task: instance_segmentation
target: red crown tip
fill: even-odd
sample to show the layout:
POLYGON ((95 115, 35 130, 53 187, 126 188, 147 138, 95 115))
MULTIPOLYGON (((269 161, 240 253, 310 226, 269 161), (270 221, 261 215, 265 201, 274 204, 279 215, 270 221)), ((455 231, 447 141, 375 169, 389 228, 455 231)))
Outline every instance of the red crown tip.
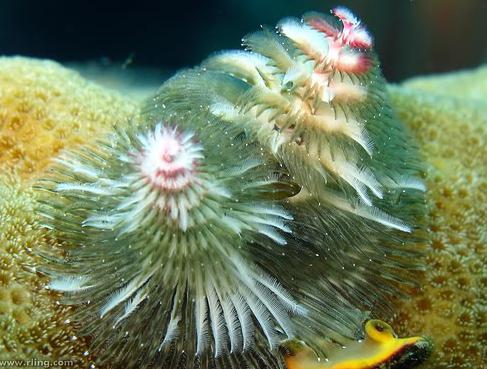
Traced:
POLYGON ((338 59, 335 65, 336 68, 341 71, 350 73, 359 74, 364 73, 370 70, 372 64, 370 59, 366 56, 362 54, 355 52, 347 52, 341 54, 338 59))
POLYGON ((373 45, 373 41, 371 35, 363 28, 361 27, 356 29, 351 32, 348 38, 348 43, 351 47, 356 48, 370 49, 373 45))
POLYGON ((343 29, 341 33, 341 39, 344 45, 348 45, 353 48, 358 48, 367 49, 373 47, 373 41, 371 35, 367 31, 361 24, 360 20, 348 9, 343 7, 338 7, 333 9, 332 13, 339 18, 343 25, 343 29))
POLYGON ((326 36, 334 38, 338 36, 340 32, 340 31, 330 24, 324 19, 317 17, 311 17, 306 20, 306 21, 310 26, 320 32, 325 34, 326 36))
POLYGON ((360 22, 356 16, 347 8, 343 7, 337 7, 332 10, 333 14, 341 20, 344 25, 357 26, 360 22))

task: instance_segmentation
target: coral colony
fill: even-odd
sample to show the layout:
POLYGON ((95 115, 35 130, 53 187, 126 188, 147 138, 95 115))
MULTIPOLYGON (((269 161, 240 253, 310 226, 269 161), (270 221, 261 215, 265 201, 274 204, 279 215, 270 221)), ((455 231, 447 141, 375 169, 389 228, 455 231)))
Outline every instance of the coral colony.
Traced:
POLYGON ((345 368, 351 361, 356 369, 382 365, 405 368, 423 360, 429 350, 429 342, 420 337, 397 339, 387 324, 369 317, 388 317, 394 306, 391 298, 413 286, 419 250, 415 244, 421 234, 424 199, 419 159, 411 139, 390 108, 370 36, 360 21, 345 8, 336 8, 331 17, 315 13, 280 21, 276 31, 265 29, 244 38, 245 51, 229 51, 216 54, 194 69, 182 71, 163 85, 132 123, 118 127, 97 145, 62 154, 48 177, 40 183, 45 223, 66 243, 64 249, 44 251, 49 262, 45 271, 51 278, 49 288, 63 293, 65 304, 80 305, 75 317, 83 322, 81 333, 92 337, 92 351, 101 366, 132 368, 160 367, 165 368, 282 368, 285 361, 290 368, 345 368))

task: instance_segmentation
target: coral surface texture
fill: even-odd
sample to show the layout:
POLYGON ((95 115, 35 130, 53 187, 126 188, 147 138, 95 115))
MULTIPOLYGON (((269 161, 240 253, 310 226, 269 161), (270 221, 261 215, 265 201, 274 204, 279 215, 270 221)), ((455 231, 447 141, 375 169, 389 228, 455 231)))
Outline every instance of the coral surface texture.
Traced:
MULTIPOLYGON (((61 150, 94 141, 113 126, 125 124, 137 114, 140 104, 117 93, 85 80, 76 73, 53 62, 17 58, 0 58, 0 359, 76 360, 77 367, 88 368, 93 359, 88 340, 78 333, 83 329, 71 319, 76 308, 60 304, 61 294, 45 288, 50 281, 43 273, 43 263, 37 252, 41 249, 63 249, 62 241, 41 223, 33 180, 46 176, 46 170, 61 150)), ((419 146, 419 153, 426 164, 427 229, 428 233, 425 272, 416 274, 422 286, 407 292, 412 294, 400 303, 392 325, 399 335, 429 335, 436 345, 432 357, 422 366, 426 369, 481 369, 487 355, 487 301, 485 291, 487 287, 487 233, 485 222, 487 215, 487 81, 487 66, 476 70, 411 80, 397 86, 388 86, 393 109, 410 130, 419 146)), ((184 220, 178 227, 188 227, 184 220)), ((269 283, 274 291, 281 291, 269 283)), ((161 133, 168 132, 163 126, 161 133)))
POLYGON ((8 58, 0 58, 0 171, 13 168, 25 179, 34 177, 45 169, 51 158, 65 148, 80 144, 104 131, 112 125, 125 119, 135 111, 135 104, 115 92, 103 88, 80 77, 76 72, 62 67, 55 62, 34 60, 20 57, 8 58))
POLYGON ((482 368, 487 356, 487 300, 486 296, 487 280, 487 232, 485 220, 487 216, 487 89, 487 72, 485 67, 474 71, 438 77, 418 78, 391 88, 392 100, 401 118, 410 126, 418 141, 423 155, 429 166, 426 180, 429 191, 429 228, 430 236, 424 285, 399 312, 394 326, 402 333, 420 332, 432 336, 436 346, 430 362, 424 367, 437 369, 456 368, 482 368))

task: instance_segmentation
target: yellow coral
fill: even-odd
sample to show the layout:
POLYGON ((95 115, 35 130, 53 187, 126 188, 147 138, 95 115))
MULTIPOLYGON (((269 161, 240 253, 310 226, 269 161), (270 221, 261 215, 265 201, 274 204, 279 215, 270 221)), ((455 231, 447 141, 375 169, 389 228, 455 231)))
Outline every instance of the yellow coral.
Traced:
POLYGON ((485 103, 487 100, 487 64, 476 69, 430 76, 413 78, 403 83, 403 86, 412 89, 431 93, 436 96, 440 95, 450 97, 454 97, 470 100, 479 100, 485 103))
POLYGON ((85 80, 76 73, 50 61, 43 61, 24 58, 0 58, 0 172, 17 173, 24 184, 14 184, 14 180, 1 177, 0 185, 0 359, 17 359, 56 360, 62 358, 74 360, 80 364, 88 363, 90 358, 84 355, 88 345, 85 340, 76 336, 74 327, 69 321, 71 309, 56 303, 58 296, 44 290, 46 279, 33 271, 40 261, 35 255, 35 249, 58 242, 38 226, 33 196, 25 180, 36 178, 44 172, 50 161, 60 150, 92 140, 115 124, 126 121, 137 110, 137 105, 123 96, 85 80))
POLYGON ((125 120, 136 111, 136 104, 115 92, 103 88, 82 78, 75 72, 64 68, 55 62, 16 57, 17 58, 0 58, 0 171, 13 168, 24 178, 31 178, 44 171, 50 159, 62 149, 86 142, 86 140, 97 136, 114 124, 125 120))
POLYGON ((487 216, 487 96, 478 92, 483 86, 487 86, 487 68, 483 68, 469 74, 460 73, 456 85, 458 91, 468 91, 464 99, 453 93, 447 97, 448 87, 455 85, 455 76, 442 77, 437 80, 431 78, 407 82, 404 87, 391 87, 393 102, 401 118, 410 126, 420 145, 422 153, 429 165, 427 180, 430 201, 429 220, 430 239, 424 285, 400 310, 394 325, 400 334, 420 333, 432 336, 436 347, 427 369, 464 368, 476 369, 484 366, 487 355, 487 298, 485 292, 487 285, 487 231, 485 227, 487 216), (471 87, 462 85, 467 82, 476 85, 471 87))
POLYGON ((76 337, 75 327, 69 320, 71 309, 56 303, 58 296, 45 289, 47 278, 35 273, 40 261, 33 249, 55 245, 57 241, 50 236, 48 231, 37 225, 36 204, 31 190, 9 179, 1 178, 0 183, 0 343, 0 360, 26 359, 47 360, 73 360, 81 365, 89 363, 90 358, 83 353, 87 350, 87 343, 84 339, 76 337))

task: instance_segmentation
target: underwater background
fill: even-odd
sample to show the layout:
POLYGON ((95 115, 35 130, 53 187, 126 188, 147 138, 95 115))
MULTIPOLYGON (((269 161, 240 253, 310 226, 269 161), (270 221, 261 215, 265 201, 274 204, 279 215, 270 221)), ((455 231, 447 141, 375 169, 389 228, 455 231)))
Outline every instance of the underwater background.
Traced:
POLYGON ((63 63, 83 62, 88 61, 107 65, 118 64, 128 68, 149 67, 168 75, 181 68, 195 65, 217 50, 237 48, 242 36, 256 29, 258 25, 274 25, 281 18, 302 13, 310 9, 324 11, 338 5, 348 6, 365 22, 373 35, 384 75, 389 82, 397 82, 419 74, 436 73, 474 67, 487 60, 487 2, 483 0, 345 0, 341 1, 313 0, 222 0, 152 1, 142 0, 134 2, 113 1, 59 1, 1 0, 0 5, 0 55, 16 54, 56 60, 63 63))

